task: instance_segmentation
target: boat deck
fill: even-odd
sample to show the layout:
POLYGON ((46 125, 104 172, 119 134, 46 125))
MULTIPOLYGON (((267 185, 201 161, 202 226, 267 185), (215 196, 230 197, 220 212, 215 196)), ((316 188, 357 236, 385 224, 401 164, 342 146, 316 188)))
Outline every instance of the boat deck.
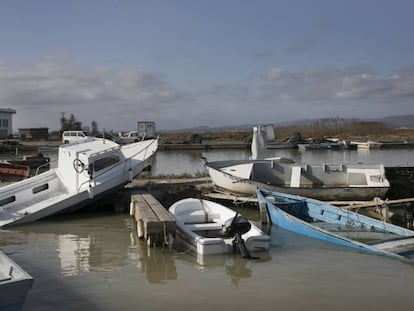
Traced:
POLYGON ((0 271, 0 283, 8 281, 12 279, 12 277, 8 274, 3 273, 5 272, 0 271))
POLYGON ((55 191, 50 191, 46 194, 38 197, 32 200, 28 200, 20 204, 9 207, 5 207, 4 209, 0 211, 0 227, 12 222, 19 218, 23 215, 27 215, 39 212, 45 208, 45 205, 49 207, 56 203, 58 203, 67 198, 71 197, 71 195, 60 190, 53 190, 55 191))

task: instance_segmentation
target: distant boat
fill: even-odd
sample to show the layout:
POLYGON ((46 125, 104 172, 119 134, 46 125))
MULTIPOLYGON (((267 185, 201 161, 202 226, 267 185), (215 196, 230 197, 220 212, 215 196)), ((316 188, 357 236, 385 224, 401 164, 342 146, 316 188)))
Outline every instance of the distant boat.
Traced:
POLYGON ((169 208, 169 212, 176 218, 177 226, 177 235, 181 242, 187 247, 200 255, 207 255, 231 253, 235 251, 239 248, 243 256, 247 258, 251 257, 250 251, 263 251, 268 250, 270 243, 270 237, 252 223, 238 213, 220 204, 207 200, 191 198, 186 198, 175 203, 169 208))
POLYGON ((357 148, 360 149, 380 149, 382 147, 382 143, 380 142, 372 141, 368 141, 366 142, 351 142, 356 145, 357 145, 357 148))
POLYGON ((62 145, 59 148, 57 168, 7 186, 0 188, 0 227, 30 222, 59 213, 76 210, 97 200, 121 188, 150 164, 158 146, 158 139, 147 140, 123 146, 119 145, 112 141, 100 139, 91 139, 77 143, 62 145))
POLYGON ((9 257, 0 251, 0 310, 22 310, 28 292, 31 288, 33 284, 34 280, 31 276, 9 257))
POLYGON ((414 254, 414 231, 410 230, 391 224, 380 221, 348 210, 344 210, 324 202, 308 198, 265 190, 257 188, 257 193, 258 203, 261 209, 266 208, 270 219, 273 224, 280 228, 313 238, 358 250, 359 251, 372 254, 382 255, 393 258, 414 260, 411 256, 414 254))
POLYGON ((375 165, 365 165, 361 164, 351 165, 339 164, 335 165, 321 164, 296 164, 293 160, 284 158, 264 158, 263 148, 266 132, 259 127, 255 127, 253 132, 252 155, 251 160, 233 160, 206 162, 205 166, 216 188, 232 193, 246 195, 255 195, 257 186, 271 190, 311 197, 323 200, 371 200, 375 197, 383 198, 390 186, 389 182, 386 178, 383 164, 375 165))

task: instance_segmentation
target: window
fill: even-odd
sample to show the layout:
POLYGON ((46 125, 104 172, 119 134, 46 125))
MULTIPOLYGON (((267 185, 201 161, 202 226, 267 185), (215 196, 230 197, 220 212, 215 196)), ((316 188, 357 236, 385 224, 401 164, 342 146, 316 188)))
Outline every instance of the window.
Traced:
POLYGON ((48 184, 44 184, 40 186, 38 186, 32 189, 33 194, 35 194, 43 191, 48 189, 49 188, 48 184))
POLYGON ((0 206, 3 206, 15 201, 16 199, 16 198, 13 194, 13 196, 8 197, 4 199, 0 200, 0 206))
POLYGON ((0 120, 1 122, 0 121, 1 128, 8 128, 8 121, 10 120, 6 119, 2 119, 0 120))
POLYGON ((94 166, 95 172, 96 172, 110 166, 115 164, 119 162, 120 160, 118 155, 112 155, 107 157, 99 159, 94 162, 94 166))

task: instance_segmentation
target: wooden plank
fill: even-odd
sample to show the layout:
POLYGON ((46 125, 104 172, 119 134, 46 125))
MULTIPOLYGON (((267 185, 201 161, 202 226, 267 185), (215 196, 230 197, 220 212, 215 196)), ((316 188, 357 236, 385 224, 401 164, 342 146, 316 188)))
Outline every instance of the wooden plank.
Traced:
MULTIPOLYGON (((414 202, 414 198, 404 198, 406 199, 386 200, 376 200, 365 202, 347 202, 347 206, 341 206, 341 208, 346 209, 357 209, 367 207, 372 207, 386 205, 399 204, 410 203, 414 202)), ((338 201, 334 202, 330 203, 334 205, 339 205, 346 204, 346 203, 338 201)))
POLYGON ((176 232, 176 222, 174 217, 149 193, 138 193, 131 196, 131 201, 134 205, 134 218, 136 219, 139 229, 139 223, 142 222, 143 237, 148 240, 150 236, 152 241, 163 241, 163 237, 167 234, 176 232))
POLYGON ((147 203, 143 198, 142 195, 135 195, 130 199, 134 202, 135 206, 134 218, 135 218, 137 222, 142 221, 143 224, 144 236, 146 239, 150 235, 163 233, 163 225, 150 207, 147 203))
POLYGON ((150 194, 148 193, 146 194, 142 194, 143 199, 144 199, 153 211, 160 221, 171 221, 175 222, 174 218, 160 202, 150 194))

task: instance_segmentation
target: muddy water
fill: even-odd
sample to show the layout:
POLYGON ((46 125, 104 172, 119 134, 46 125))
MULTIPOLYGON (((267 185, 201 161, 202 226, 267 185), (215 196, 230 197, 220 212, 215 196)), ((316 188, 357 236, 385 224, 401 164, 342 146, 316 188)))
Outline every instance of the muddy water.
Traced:
MULTIPOLYGON (((411 309, 414 297, 414 266, 395 260, 372 255, 365 255, 344 250, 301 237, 281 234, 275 227, 271 227, 272 246, 269 252, 256 254, 261 258, 257 260, 245 260, 238 255, 198 257, 192 253, 182 249, 147 248, 145 242, 138 240, 131 218, 127 214, 113 213, 105 214, 101 213, 81 213, 34 223, 1 231, 0 242, 3 251, 16 261, 35 278, 35 282, 27 297, 24 310, 188 310, 192 308, 199 310, 249 310, 253 308, 263 310, 368 310, 411 309)), ((259 214, 253 208, 238 208, 241 213, 254 220, 258 220, 259 214)))
MULTIPOLYGON (((188 310, 192 308, 199 310, 252 310, 368 310, 411 309, 414 298, 414 266, 394 260, 377 256, 360 254, 287 233, 271 227, 272 246, 269 252, 257 254, 260 260, 245 260, 236 255, 199 258, 186 250, 148 249, 144 242, 138 240, 131 218, 126 213, 76 213, 74 214, 0 231, 0 248, 35 278, 34 287, 29 291, 24 310, 188 310)), ((387 164, 413 165, 414 150, 386 150, 342 152, 282 150, 269 152, 269 156, 279 156, 292 157, 296 162, 323 163, 374 163, 383 162, 387 164)), ((249 151, 237 150, 233 151, 220 151, 158 152, 154 168, 154 174, 175 174, 199 172, 203 170, 202 156, 207 157, 209 161, 248 158, 249 151)), ((240 212, 249 218, 257 221, 259 216, 256 209, 243 207, 240 212)))

